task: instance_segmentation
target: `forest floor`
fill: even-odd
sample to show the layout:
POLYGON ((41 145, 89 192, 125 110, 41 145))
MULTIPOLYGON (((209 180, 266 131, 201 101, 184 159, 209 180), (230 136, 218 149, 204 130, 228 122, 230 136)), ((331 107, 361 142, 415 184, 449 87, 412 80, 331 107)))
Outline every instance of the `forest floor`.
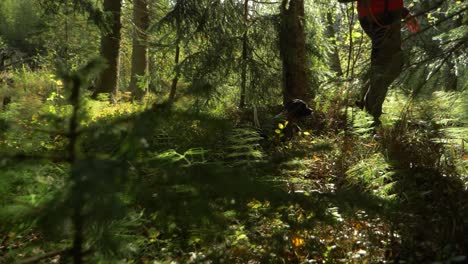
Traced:
MULTIPOLYGON (((382 127, 374 132, 367 117, 359 110, 344 105, 324 108, 302 123, 302 133, 287 142, 281 139, 281 128, 266 140, 252 127, 250 118, 237 110, 205 113, 176 109, 172 111, 156 108, 144 110, 130 103, 111 105, 88 101, 88 114, 81 125, 89 128, 80 141, 80 153, 83 164, 76 167, 91 178, 87 203, 89 227, 86 232, 89 263, 138 263, 431 263, 464 263, 468 250, 468 178, 467 174, 465 100, 433 103, 443 97, 434 95, 431 114, 418 103, 404 115, 394 106, 399 102, 389 99, 382 127)), ((71 244, 70 216, 62 200, 67 194, 68 163, 48 155, 66 150, 67 139, 60 134, 45 133, 55 121, 50 114, 67 116, 70 110, 56 102, 61 98, 42 101, 25 98, 36 103, 43 113, 28 112, 21 101, 13 103, 9 110, 2 113, 4 119, 14 124, 5 131, 0 145, 9 151, 21 150, 24 155, 14 161, 3 160, 0 193, 6 199, 2 202, 0 236, 0 261, 29 263, 39 256, 44 256, 43 263, 67 263, 67 249, 71 244), (28 159, 39 155, 39 160, 28 159)), ((277 112, 266 107, 259 112, 263 124, 277 112)))

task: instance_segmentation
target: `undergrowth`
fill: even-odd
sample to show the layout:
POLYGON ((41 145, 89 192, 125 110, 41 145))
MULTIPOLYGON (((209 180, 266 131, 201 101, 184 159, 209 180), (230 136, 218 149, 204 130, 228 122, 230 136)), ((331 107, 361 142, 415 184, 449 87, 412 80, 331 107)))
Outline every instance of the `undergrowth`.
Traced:
MULTIPOLYGON (((312 118, 301 123, 302 133, 288 142, 271 136, 267 141, 258 130, 231 109, 195 109, 176 104, 172 110, 124 102, 112 106, 105 101, 83 100, 78 145, 79 161, 76 173, 86 175, 87 251, 88 262, 156 263, 307 263, 377 263, 387 261, 405 261, 409 263, 423 263, 433 261, 460 262, 466 259, 467 222, 468 216, 466 140, 466 110, 467 92, 460 94, 436 93, 422 101, 412 100, 397 94, 392 95, 386 103, 383 127, 375 132, 370 126, 370 120, 364 112, 341 104, 334 109, 319 109, 312 118)), ((74 200, 68 200, 74 185, 69 179, 70 165, 64 159, 67 143, 66 126, 72 107, 66 101, 63 83, 46 74, 35 92, 12 94, 13 102, 0 114, 0 118, 5 126, 0 136, 1 158, 0 193, 2 197, 0 215, 0 260, 10 262, 70 247, 72 229, 68 212, 74 200)), ((28 92, 29 78, 18 72, 15 83, 20 88, 28 92)), ((66 257, 57 254, 54 261, 68 262, 66 257)), ((260 113, 276 111, 274 106, 260 113)), ((259 116, 263 124, 269 119, 264 116, 259 116)))

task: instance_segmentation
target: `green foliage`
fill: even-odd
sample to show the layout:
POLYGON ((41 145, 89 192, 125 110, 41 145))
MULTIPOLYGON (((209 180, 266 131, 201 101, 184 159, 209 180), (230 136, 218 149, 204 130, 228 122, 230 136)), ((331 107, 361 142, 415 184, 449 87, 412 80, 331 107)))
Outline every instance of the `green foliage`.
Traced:
MULTIPOLYGON (((151 72, 138 80, 141 85, 149 84, 153 92, 143 103, 130 103, 125 93, 118 93, 119 102, 111 105, 106 95, 100 100, 90 100, 88 89, 103 66, 100 60, 90 60, 98 52, 99 30, 106 30, 104 15, 95 1, 20 1, 0 2, 0 65, 6 69, 0 75, 0 99, 8 97, 11 101, 0 109, 0 262, 10 263, 73 247, 75 233, 83 234, 83 255, 85 263, 144 263, 149 262, 212 263, 304 263, 311 262, 376 263, 400 260, 412 263, 463 261, 467 255, 464 247, 468 211, 466 193, 468 184, 466 150, 467 100, 466 87, 466 55, 461 48, 466 44, 465 3, 443 4, 422 18, 423 26, 436 26, 404 41, 404 49, 411 52, 411 67, 387 96, 381 128, 372 128, 368 114, 352 107, 352 98, 366 81, 358 78, 365 74, 370 44, 355 18, 352 24, 351 7, 337 6, 332 0, 306 4, 306 21, 311 90, 317 90, 314 115, 302 123, 303 132, 289 140, 279 136, 263 137, 250 124, 249 106, 242 113, 237 109, 242 66, 247 65, 247 103, 258 106, 262 125, 274 135, 283 135, 288 125, 273 118, 280 110, 282 73, 277 41, 278 3, 250 1, 248 22, 243 20, 243 1, 151 1, 151 29, 149 33, 151 72), (175 71, 181 74, 178 98, 172 105, 163 103, 175 71), (332 71, 331 58, 336 52, 342 66, 351 69, 346 77, 332 71), (34 62, 13 59, 10 50, 25 52, 34 57, 34 62), (247 37, 247 61, 242 60, 243 35, 247 37), (174 62, 176 43, 181 49, 179 65, 174 62), (457 89, 451 89, 451 80, 457 80, 457 89), (329 35, 328 26, 333 26, 335 34, 329 35), (349 55, 351 38, 354 45, 349 55)), ((125 90, 130 75, 131 25, 131 6, 125 1, 122 20, 124 24, 121 54, 121 90, 125 90)), ((41 261, 67 263, 72 261, 69 250, 41 261)), ((433 7, 430 1, 415 1, 414 11, 433 7)))
POLYGON ((383 198, 391 198, 392 187, 394 184, 392 177, 393 173, 389 164, 385 160, 381 154, 377 154, 373 156, 361 161, 355 165, 347 171, 348 179, 351 185, 356 185, 364 190, 371 190, 374 194, 383 198))
POLYGON ((373 127, 372 126, 373 122, 373 118, 368 114, 364 111, 357 110, 353 110, 348 112, 348 120, 352 120, 353 131, 354 133, 362 138, 366 138, 370 137, 373 131, 373 127))
POLYGON ((5 42, 9 44, 10 46, 18 49, 24 52, 31 53, 40 46, 30 40, 41 28, 43 24, 40 18, 38 6, 36 1, 24 0, 17 1, 11 0, 7 0, 0 3, 0 34, 5 42))
POLYGON ((233 129, 232 133, 228 137, 228 153, 226 156, 227 159, 232 161, 236 166, 243 165, 247 166, 250 164, 263 161, 264 155, 260 145, 262 138, 257 131, 246 128, 239 128, 237 129, 233 129))
POLYGON ((428 94, 438 90, 452 91, 457 90, 462 90, 466 85, 466 66, 466 55, 462 50, 465 44, 468 31, 462 18, 462 14, 466 13, 467 8, 466 3, 451 4, 446 1, 434 2, 423 1, 415 3, 414 7, 415 11, 424 14, 419 19, 424 31, 419 40, 413 36, 407 37, 409 53, 407 55, 409 61, 412 68, 411 72, 416 71, 420 72, 421 76, 410 76, 409 71, 402 76, 407 90, 416 95, 423 94, 428 94), (416 83, 422 79, 426 80, 420 84, 416 83), (430 10, 428 13, 424 10, 430 10))

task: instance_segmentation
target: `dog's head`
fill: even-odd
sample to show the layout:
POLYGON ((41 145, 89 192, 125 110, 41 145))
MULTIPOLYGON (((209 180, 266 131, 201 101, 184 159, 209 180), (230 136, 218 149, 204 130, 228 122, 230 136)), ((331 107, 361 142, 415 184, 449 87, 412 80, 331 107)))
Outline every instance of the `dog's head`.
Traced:
POLYGON ((303 101, 299 99, 294 99, 285 104, 285 111, 288 116, 292 118, 301 118, 309 116, 312 114, 312 109, 308 107, 306 103, 303 101))

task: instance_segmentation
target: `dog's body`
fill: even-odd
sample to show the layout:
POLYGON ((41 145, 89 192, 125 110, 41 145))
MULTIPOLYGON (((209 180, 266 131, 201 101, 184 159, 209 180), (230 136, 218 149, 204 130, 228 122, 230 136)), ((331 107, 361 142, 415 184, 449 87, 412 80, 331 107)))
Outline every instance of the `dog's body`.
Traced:
POLYGON ((283 142, 284 141, 291 140, 301 129, 297 124, 298 121, 312 114, 312 109, 308 107, 306 103, 299 99, 293 99, 284 106, 283 111, 278 114, 271 120, 267 126, 263 127, 261 133, 264 138, 270 139, 279 136, 283 142))

